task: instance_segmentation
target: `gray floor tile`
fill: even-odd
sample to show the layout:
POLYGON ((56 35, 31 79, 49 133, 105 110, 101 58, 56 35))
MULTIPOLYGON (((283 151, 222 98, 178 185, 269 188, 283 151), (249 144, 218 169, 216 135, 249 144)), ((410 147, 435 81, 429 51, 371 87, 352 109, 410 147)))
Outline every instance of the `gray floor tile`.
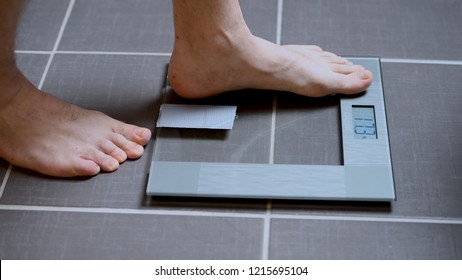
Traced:
POLYGON ((460 12, 462 8, 462 2, 456 0, 430 1, 408 0, 404 1, 394 0, 367 1, 363 0, 346 1, 300 0, 285 0, 284 7, 282 42, 286 44, 317 44, 327 50, 344 55, 367 55, 397 58, 441 59, 458 60, 462 59, 462 36, 460 12))
MULTIPOLYGON (((148 0, 127 1, 119 0, 77 0, 68 23, 59 48, 61 50, 94 51, 172 52, 174 33, 173 25, 172 6, 171 1, 158 0, 154 1, 148 0)), ((255 1, 246 0, 241 3, 244 14, 251 15, 247 17, 249 26, 255 34, 269 40, 275 41, 276 33, 277 0, 271 0, 271 2, 261 0, 255 1)))
POLYGON ((144 52, 170 52, 174 37, 173 28, 171 1, 154 0, 156 1, 146 0, 127 1, 119 0, 77 0, 75 4, 59 47, 59 50, 98 51, 121 51, 144 52))
POLYGON ((51 212, 5 211, 0 211, 0 249, 0 259, 7 259, 258 259, 261 255, 261 238, 263 223, 262 219, 173 216, 138 215, 122 214, 103 214, 51 212))
POLYGON ((39 84, 49 58, 49 55, 37 54, 26 54, 20 53, 22 54, 16 54, 16 62, 19 68, 22 72, 35 86, 39 86, 39 84))
POLYGON ((66 0, 32 0, 27 2, 26 6, 20 21, 16 39, 16 49, 21 50, 52 50, 56 40, 68 6, 70 1, 66 0))
POLYGON ((44 89, 53 93, 64 100, 83 107, 101 111, 116 119, 137 125, 153 128, 155 123, 156 111, 161 101, 161 92, 164 82, 164 73, 170 57, 107 55, 63 55, 55 56, 43 87, 44 89))
POLYGON ((402 64, 382 63, 389 132, 396 190, 397 194, 397 201, 391 204, 357 203, 324 203, 320 202, 306 203, 273 202, 274 212, 293 213, 311 213, 322 214, 327 213, 365 215, 384 215, 436 217, 462 217, 462 149, 462 125, 460 121, 462 118, 460 89, 462 88, 462 73, 459 66, 402 64))
POLYGON ((459 259, 462 254, 462 225, 427 224, 407 223, 376 222, 342 221, 298 220, 273 220, 271 224, 270 247, 270 259, 459 259))
POLYGON ((245 20, 251 31, 255 35, 270 41, 276 42, 277 24, 277 0, 243 0, 239 1, 245 20))
POLYGON ((390 131, 390 139, 399 204, 394 204, 394 210, 401 215, 421 215, 451 217, 462 217, 462 149, 462 121, 462 113, 460 109, 462 105, 462 98, 460 94, 462 87, 462 70, 460 66, 444 66, 393 64, 384 64, 383 68, 386 85, 385 90, 389 92, 386 100, 390 131))

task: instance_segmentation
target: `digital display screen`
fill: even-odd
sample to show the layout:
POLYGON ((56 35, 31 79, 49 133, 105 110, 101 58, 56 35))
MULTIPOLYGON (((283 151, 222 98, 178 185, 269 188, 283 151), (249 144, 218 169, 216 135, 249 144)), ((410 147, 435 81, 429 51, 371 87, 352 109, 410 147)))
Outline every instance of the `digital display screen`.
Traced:
POLYGON ((354 135, 355 139, 377 139, 376 123, 374 106, 353 106, 352 109, 353 121, 354 135))

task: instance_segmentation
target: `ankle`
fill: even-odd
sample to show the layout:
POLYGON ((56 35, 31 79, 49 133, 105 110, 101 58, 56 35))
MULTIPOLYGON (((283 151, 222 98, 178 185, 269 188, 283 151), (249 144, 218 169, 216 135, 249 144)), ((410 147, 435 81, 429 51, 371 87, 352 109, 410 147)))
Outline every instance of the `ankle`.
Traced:
POLYGON ((23 75, 15 65, 6 67, 2 66, 0 68, 0 111, 4 108, 18 95, 21 90, 26 84, 27 79, 23 75))
POLYGON ((202 43, 214 44, 215 43, 220 44, 232 40, 234 34, 243 31, 250 33, 245 22, 238 0, 216 0, 212 1, 190 0, 174 0, 173 3, 175 32, 175 43, 187 42, 193 47, 202 43))
POLYGON ((225 85, 230 77, 229 74, 220 73, 220 68, 224 67, 230 71, 234 69, 238 68, 247 63, 239 53, 248 46, 253 37, 246 24, 237 23, 225 29, 214 28, 201 33, 200 36, 176 36, 174 47, 169 67, 169 80, 175 91, 183 97, 192 98, 202 97, 207 92, 210 81, 204 81, 211 78, 219 79, 221 84, 225 85))
POLYGON ((200 29, 196 30, 190 30, 182 37, 181 33, 175 35, 174 48, 174 52, 177 51, 193 53, 198 55, 203 54, 205 50, 209 52, 214 51, 232 50, 244 42, 252 36, 252 35, 245 22, 237 22, 232 25, 225 28, 200 29))

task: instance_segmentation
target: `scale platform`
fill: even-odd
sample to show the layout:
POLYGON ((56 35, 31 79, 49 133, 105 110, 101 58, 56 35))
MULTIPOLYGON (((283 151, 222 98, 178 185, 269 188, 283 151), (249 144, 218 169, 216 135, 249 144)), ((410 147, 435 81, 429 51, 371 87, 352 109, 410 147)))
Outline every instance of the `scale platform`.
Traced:
MULTIPOLYGON (((169 88, 167 82, 164 91, 164 104, 178 104, 191 103, 202 106, 233 105, 237 106, 237 113, 234 126, 231 130, 198 128, 158 127, 153 158, 151 165, 147 189, 147 194, 154 196, 208 197, 307 200, 392 201, 396 199, 394 185, 380 64, 380 59, 375 57, 349 57, 350 62, 364 66, 374 74, 374 81, 365 93, 353 96, 340 96, 341 128, 337 131, 341 132, 343 159, 343 165, 334 165, 280 164, 274 160, 274 130, 278 128, 276 115, 285 113, 276 111, 277 97, 273 98, 272 105, 265 110, 248 103, 244 95, 236 98, 210 99, 189 101, 178 97, 169 88), (262 150, 264 161, 255 156, 257 150, 262 150)), ((211 118, 215 117, 203 109, 203 113, 211 118)))

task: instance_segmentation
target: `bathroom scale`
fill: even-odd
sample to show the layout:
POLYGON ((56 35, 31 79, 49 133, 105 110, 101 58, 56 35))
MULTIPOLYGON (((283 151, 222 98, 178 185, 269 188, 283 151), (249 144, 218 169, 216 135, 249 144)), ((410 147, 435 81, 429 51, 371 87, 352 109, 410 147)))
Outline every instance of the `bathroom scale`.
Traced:
POLYGON ((147 186, 147 194, 151 196, 204 197, 270 199, 311 200, 368 201, 395 201, 395 192, 381 73, 380 57, 348 57, 351 62, 362 65, 374 74, 373 82, 366 92, 352 96, 340 96, 340 129, 343 161, 341 165, 280 164, 272 158, 274 151, 274 130, 278 128, 276 116, 285 112, 276 110, 277 97, 273 97, 272 105, 262 109, 255 104, 249 104, 245 97, 195 100, 182 99, 174 93, 166 81, 163 91, 163 103, 158 117, 154 151, 147 186), (263 151, 263 156, 257 156, 258 151, 263 151), (270 160, 262 160, 268 155, 270 160))

